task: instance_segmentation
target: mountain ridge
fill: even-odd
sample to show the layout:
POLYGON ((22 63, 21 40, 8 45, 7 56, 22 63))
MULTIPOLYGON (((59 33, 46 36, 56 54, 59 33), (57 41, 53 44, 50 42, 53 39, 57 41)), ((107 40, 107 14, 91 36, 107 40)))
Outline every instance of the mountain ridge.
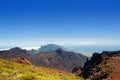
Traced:
POLYGON ((54 51, 50 52, 38 52, 34 54, 32 54, 28 53, 28 51, 24 49, 18 48, 20 47, 17 47, 13 48, 9 50, 0 51, 0 57, 2 58, 11 60, 16 61, 23 63, 23 60, 27 61, 26 62, 26 64, 31 64, 37 66, 41 66, 48 67, 56 69, 64 70, 70 72, 74 67, 78 66, 78 65, 82 67, 84 64, 87 58, 86 56, 72 52, 66 51, 60 48, 54 51))

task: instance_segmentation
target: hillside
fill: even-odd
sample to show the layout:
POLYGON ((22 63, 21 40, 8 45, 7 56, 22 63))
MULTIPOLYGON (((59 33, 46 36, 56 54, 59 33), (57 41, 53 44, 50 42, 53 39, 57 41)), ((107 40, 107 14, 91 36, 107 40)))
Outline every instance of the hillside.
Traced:
POLYGON ((80 69, 81 68, 76 68, 72 71, 78 75, 91 80, 119 80, 120 78, 120 63, 119 65, 120 61, 120 51, 104 51, 100 54, 98 53, 94 53, 90 60, 87 60, 87 61, 84 66, 84 67, 80 69))
POLYGON ((38 66, 43 66, 45 67, 57 69, 66 71, 70 72, 74 67, 79 66, 83 67, 83 66, 87 59, 87 57, 81 54, 76 53, 71 51, 66 51, 62 49, 61 48, 54 51, 48 52, 40 52, 33 54, 29 54, 28 51, 17 47, 15 48, 13 48, 9 50, 1 51, 0 52, 0 56, 1 58, 10 60, 16 62, 23 64, 25 64, 37 66, 40 67, 38 66))
POLYGON ((0 59, 0 80, 84 80, 81 78, 77 77, 70 73, 68 73, 61 71, 47 68, 41 67, 37 67, 25 65, 16 63, 6 60, 0 59))
POLYGON ((28 65, 32 65, 32 62, 30 61, 33 61, 33 58, 31 54, 28 54, 27 50, 19 48, 20 47, 17 47, 13 48, 9 49, 11 50, 6 50, 0 51, 0 58, 1 58, 13 61, 19 63, 28 65))
POLYGON ((48 52, 44 53, 46 52, 36 54, 35 56, 34 54, 35 62, 34 64, 38 66, 43 66, 53 68, 62 70, 70 72, 74 67, 79 66, 83 67, 84 64, 87 58, 87 57, 80 54, 75 54, 77 53, 65 51, 61 49, 57 49, 57 50, 52 52, 48 52))

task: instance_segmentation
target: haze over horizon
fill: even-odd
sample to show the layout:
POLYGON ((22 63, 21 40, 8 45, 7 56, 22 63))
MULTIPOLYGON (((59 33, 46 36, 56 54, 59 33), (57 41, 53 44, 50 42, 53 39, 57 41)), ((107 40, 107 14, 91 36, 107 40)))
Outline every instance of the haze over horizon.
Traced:
POLYGON ((115 46, 119 46, 120 44, 120 5, 120 1, 116 0, 61 0, 59 1, 53 0, 5 0, 4 1, 0 1, 0 47, 3 48, 19 46, 20 47, 37 47, 42 45, 51 43, 66 46, 115 46))

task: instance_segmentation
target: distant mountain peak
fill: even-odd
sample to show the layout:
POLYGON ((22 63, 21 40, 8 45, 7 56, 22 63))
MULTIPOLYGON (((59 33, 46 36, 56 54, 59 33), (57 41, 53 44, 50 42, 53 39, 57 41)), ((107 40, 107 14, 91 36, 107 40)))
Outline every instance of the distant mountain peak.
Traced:
POLYGON ((40 47, 39 52, 51 52, 61 48, 62 49, 66 49, 64 47, 54 44, 49 44, 41 46, 41 49, 40 47))

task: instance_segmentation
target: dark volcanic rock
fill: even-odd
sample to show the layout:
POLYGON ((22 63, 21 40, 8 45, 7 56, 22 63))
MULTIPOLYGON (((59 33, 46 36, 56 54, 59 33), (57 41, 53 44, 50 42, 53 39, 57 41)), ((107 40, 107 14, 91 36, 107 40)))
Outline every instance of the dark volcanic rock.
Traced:
POLYGON ((78 75, 84 77, 85 79, 96 80, 116 80, 120 79, 120 64, 119 66, 120 58, 120 51, 104 51, 100 54, 98 53, 94 53, 90 60, 87 60, 83 68, 82 69, 80 74, 78 75))

